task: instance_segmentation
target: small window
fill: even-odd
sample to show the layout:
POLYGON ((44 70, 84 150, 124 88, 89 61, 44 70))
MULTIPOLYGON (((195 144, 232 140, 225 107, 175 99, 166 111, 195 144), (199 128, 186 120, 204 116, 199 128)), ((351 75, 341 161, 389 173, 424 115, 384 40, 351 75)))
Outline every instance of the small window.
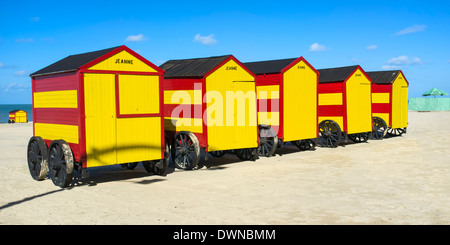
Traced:
POLYGON ((117 117, 142 117, 149 116, 153 114, 159 114, 160 112, 159 76, 137 75, 118 75, 118 78, 116 91, 118 95, 116 95, 118 110, 117 117))

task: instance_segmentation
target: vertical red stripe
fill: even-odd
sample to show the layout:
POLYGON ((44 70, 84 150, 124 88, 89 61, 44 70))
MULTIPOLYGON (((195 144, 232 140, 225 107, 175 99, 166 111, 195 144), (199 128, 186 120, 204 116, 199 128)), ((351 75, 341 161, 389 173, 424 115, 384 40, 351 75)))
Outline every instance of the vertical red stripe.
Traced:
POLYGON ((280 124, 279 132, 278 134, 281 139, 284 139, 284 77, 282 73, 281 73, 277 75, 279 76, 278 77, 277 81, 281 81, 279 83, 280 87, 279 88, 279 99, 280 111, 279 126, 280 124))
POLYGON ((78 73, 78 102, 80 121, 79 135, 79 139, 80 147, 79 146, 80 156, 78 160, 79 161, 81 161, 83 169, 87 167, 87 161, 86 140, 86 129, 85 108, 85 100, 84 79, 84 73, 79 72, 81 73, 78 73))
POLYGON ((36 81, 35 78, 32 78, 32 114, 33 120, 32 118, 33 122, 33 136, 37 136, 35 134, 35 129, 34 125, 36 120, 35 121, 36 116, 36 112, 34 104, 34 92, 36 91, 35 86, 36 81))
POLYGON ((165 147, 164 123, 163 108, 164 99, 163 82, 163 75, 159 75, 158 77, 159 81, 159 88, 158 86, 159 92, 159 112, 157 112, 161 114, 160 121, 161 119, 161 159, 164 159, 165 147))

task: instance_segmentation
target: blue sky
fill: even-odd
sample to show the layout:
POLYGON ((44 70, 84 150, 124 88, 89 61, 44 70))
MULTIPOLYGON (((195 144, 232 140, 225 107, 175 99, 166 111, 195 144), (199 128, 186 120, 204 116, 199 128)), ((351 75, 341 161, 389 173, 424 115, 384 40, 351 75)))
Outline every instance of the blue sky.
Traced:
POLYGON ((450 93, 450 1, 384 1, 263 1, 137 1, 131 0, 123 1, 14 1, 0 0, 0 104, 19 103, 31 103, 31 81, 29 74, 69 55, 98 50, 121 45, 126 45, 157 65, 171 59, 192 58, 232 54, 242 62, 288 58, 303 56, 317 69, 359 64, 366 71, 393 69, 402 69, 410 84, 410 97, 420 97, 422 93, 435 86, 450 93))

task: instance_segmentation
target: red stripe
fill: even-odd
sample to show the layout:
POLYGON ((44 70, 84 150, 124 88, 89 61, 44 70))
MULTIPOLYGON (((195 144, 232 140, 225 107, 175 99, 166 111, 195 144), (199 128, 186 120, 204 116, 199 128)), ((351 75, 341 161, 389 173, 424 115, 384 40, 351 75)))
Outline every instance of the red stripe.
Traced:
POLYGON ((384 85, 386 84, 374 84, 372 83, 371 89, 372 93, 391 93, 392 89, 392 85, 390 84, 384 85))
POLYGON ((372 106, 372 113, 390 113, 390 109, 391 105, 390 103, 373 103, 372 106))
POLYGON ((324 93, 341 93, 343 92, 343 88, 345 85, 345 83, 341 82, 337 83, 320 83, 318 86, 318 92, 319 94, 324 93))
POLYGON ((276 74, 260 75, 257 75, 256 82, 256 86, 260 86, 275 85, 279 85, 282 79, 282 74, 280 73, 276 74))
MULTIPOLYGON (((74 155, 75 160, 80 159, 80 144, 76 144, 67 142, 69 145, 74 155)), ((46 146, 49 147, 52 141, 53 140, 45 139, 44 138, 44 142, 48 145, 46 146)))
POLYGON ((321 117, 331 117, 340 116, 344 116, 344 110, 343 105, 327 105, 325 106, 318 106, 318 116, 321 117))
POLYGON ((194 86, 197 82, 198 85, 197 86, 201 87, 201 80, 197 79, 164 79, 164 81, 163 86, 164 90, 194 90, 194 86))
POLYGON ((73 90, 77 90, 78 88, 78 82, 77 75, 72 73, 70 74, 64 74, 57 76, 56 75, 49 77, 48 76, 38 77, 35 78, 35 87, 33 92, 45 92, 50 91, 73 90))
POLYGON ((279 99, 258 99, 258 112, 280 112, 280 108, 279 99))
POLYGON ((164 117, 186 118, 202 118, 202 105, 200 104, 189 105, 169 104, 165 104, 163 109, 163 113, 164 117))
POLYGON ((78 108, 35 108, 35 114, 34 112, 35 118, 34 117, 35 123, 49 123, 54 124, 75 125, 80 125, 80 116, 79 118, 80 113, 78 108))
POLYGON ((156 72, 147 72, 129 71, 110 70, 96 70, 80 69, 81 74, 82 73, 86 73, 103 74, 112 74, 131 75, 159 75, 162 73, 156 72))

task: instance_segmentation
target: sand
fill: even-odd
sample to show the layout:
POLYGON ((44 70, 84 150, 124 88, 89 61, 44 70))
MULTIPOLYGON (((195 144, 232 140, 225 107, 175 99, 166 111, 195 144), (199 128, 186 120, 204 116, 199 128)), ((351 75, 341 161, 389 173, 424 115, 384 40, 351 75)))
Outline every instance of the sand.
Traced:
POLYGON ((229 154, 221 158, 210 158, 201 170, 185 171, 169 167, 166 176, 149 176, 141 165, 133 170, 125 170, 117 165, 90 169, 90 178, 82 181, 78 180, 71 188, 64 189, 54 186, 51 180, 36 181, 31 178, 27 166, 26 153, 27 143, 32 134, 32 124, 0 124, 0 224, 169 224, 215 224, 250 225, 346 224, 450 224, 450 112, 409 112, 409 123, 408 132, 402 136, 358 144, 349 143, 334 149, 318 148, 314 151, 299 152, 293 145, 286 145, 275 157, 261 158, 255 162, 238 160, 236 156, 229 154))

